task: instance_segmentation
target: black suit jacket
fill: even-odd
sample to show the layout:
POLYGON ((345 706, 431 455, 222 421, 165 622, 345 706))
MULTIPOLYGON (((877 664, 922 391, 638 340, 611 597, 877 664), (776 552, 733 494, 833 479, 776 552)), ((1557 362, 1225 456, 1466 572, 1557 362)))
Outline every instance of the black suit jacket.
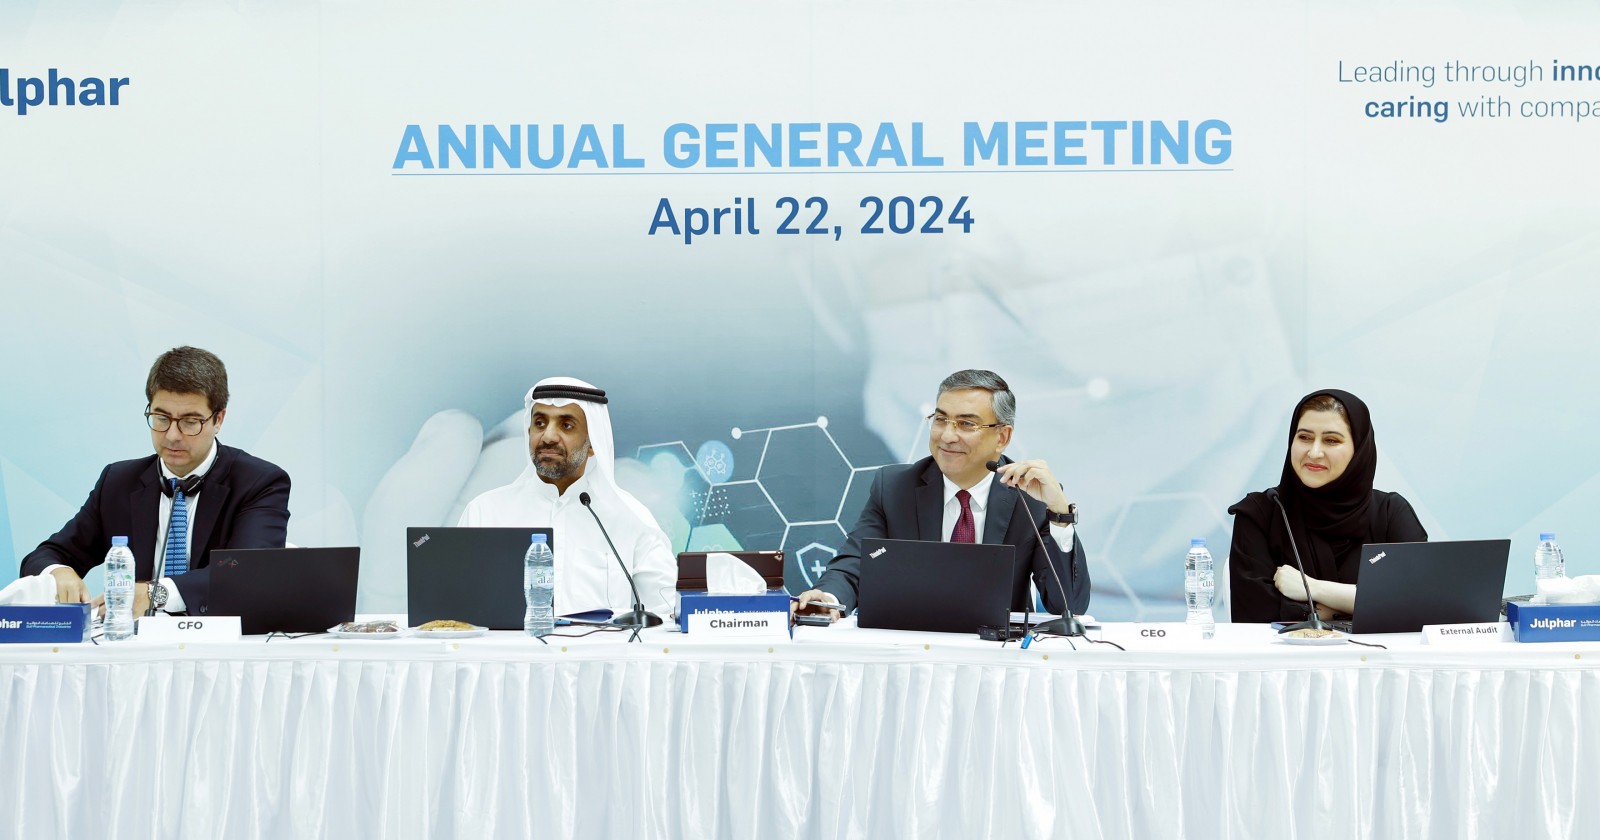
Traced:
MULTIPOLYGON (((885 467, 878 472, 860 517, 841 549, 815 587, 833 595, 838 602, 853 610, 857 602, 863 540, 869 538, 934 541, 943 541, 944 484, 941 472, 931 456, 911 464, 885 467)), ((1028 583, 1030 574, 1051 612, 1060 613, 1064 599, 1047 564, 1052 564, 1070 593, 1070 604, 1075 614, 1086 611, 1090 597, 1090 582, 1083 547, 1074 533, 1073 550, 1065 558, 1050 533, 1044 503, 1023 496, 1025 507, 1019 508, 1019 493, 997 481, 991 486, 982 538, 984 544, 1010 544, 1016 548, 1012 609, 1031 609, 1028 583), (1039 536, 1043 536, 1044 552, 1040 551, 1039 536)))
MULTIPOLYGON (((191 614, 205 614, 208 608, 210 551, 217 548, 281 548, 286 544, 290 476, 278 466, 217 442, 218 453, 198 494, 198 505, 191 523, 191 571, 172 578, 191 614)), ((36 575, 52 564, 66 565, 82 576, 103 561, 113 536, 127 536, 135 561, 135 580, 152 580, 160 509, 161 477, 156 455, 114 463, 105 468, 81 510, 63 528, 22 559, 20 576, 36 575)))

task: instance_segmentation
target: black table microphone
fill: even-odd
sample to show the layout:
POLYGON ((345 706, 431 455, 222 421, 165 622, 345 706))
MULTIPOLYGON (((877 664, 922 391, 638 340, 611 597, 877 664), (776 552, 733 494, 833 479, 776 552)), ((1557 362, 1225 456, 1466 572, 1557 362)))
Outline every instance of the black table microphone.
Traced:
MULTIPOLYGON (((1047 549, 1038 528, 1032 522, 1031 511, 1028 507, 1028 498, 1020 487, 1014 487, 1024 511, 1030 516, 1029 528, 1034 534, 1063 598, 1064 613, 1062 617, 1034 625, 1033 630, 1057 635, 1082 637, 1086 634, 1082 623, 1073 613, 1070 606, 1070 593, 1064 586, 1047 549)), ((1000 460, 986 462, 986 467, 992 472, 996 472, 1003 464, 1000 460)))
POLYGON ((593 516, 614 556, 623 572, 632 592, 634 601, 632 613, 621 616, 616 616, 611 623, 619 626, 630 627, 634 630, 628 641, 638 641, 640 630, 648 626, 655 626, 663 623, 660 617, 646 611, 633 577, 617 551, 602 522, 592 507, 592 500, 588 492, 581 492, 579 498, 580 502, 593 516))
POLYGON ((1280 630, 1280 634, 1299 629, 1327 629, 1318 616, 1316 605, 1312 597, 1293 531, 1276 487, 1265 490, 1266 496, 1275 503, 1280 512, 1290 541, 1296 566, 1299 570, 1310 611, 1309 620, 1290 625, 1280 630))

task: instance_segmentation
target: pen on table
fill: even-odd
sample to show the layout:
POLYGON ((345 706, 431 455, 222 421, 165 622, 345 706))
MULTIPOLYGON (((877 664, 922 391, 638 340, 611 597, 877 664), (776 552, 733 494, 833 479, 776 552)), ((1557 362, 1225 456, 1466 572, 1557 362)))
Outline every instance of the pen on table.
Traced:
MULTIPOLYGON (((827 609, 837 610, 843 612, 845 609, 844 605, 834 602, 811 601, 807 606, 808 608, 817 607, 827 609)), ((789 600, 798 602, 799 598, 791 595, 789 600)))

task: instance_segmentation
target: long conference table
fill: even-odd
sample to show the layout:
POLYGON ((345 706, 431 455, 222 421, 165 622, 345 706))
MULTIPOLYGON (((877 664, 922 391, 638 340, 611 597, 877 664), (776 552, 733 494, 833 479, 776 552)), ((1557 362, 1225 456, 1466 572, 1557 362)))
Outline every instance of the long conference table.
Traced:
POLYGON ((769 837, 950 838, 1527 838, 1598 836, 1600 815, 1600 644, 1502 644, 1490 647, 1428 647, 1415 634, 1362 638, 1388 646, 1290 647, 1264 626, 1219 624, 1214 640, 1125 651, 1052 637, 1024 649, 961 635, 866 630, 846 622, 827 628, 797 627, 794 642, 714 642, 656 627, 630 645, 617 633, 539 642, 513 632, 459 640, 246 637, 240 642, 11 645, 0 648, 0 823, 6 837, 181 838, 738 838, 769 837))

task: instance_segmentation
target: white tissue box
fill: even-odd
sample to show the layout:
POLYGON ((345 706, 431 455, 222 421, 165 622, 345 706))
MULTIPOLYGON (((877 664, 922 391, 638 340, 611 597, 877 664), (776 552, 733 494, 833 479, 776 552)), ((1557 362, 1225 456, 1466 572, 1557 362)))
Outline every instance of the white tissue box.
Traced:
POLYGON ((1518 642, 1555 642, 1600 640, 1600 604, 1571 605, 1567 604, 1551 604, 1537 605, 1510 601, 1505 604, 1506 617, 1518 642))

